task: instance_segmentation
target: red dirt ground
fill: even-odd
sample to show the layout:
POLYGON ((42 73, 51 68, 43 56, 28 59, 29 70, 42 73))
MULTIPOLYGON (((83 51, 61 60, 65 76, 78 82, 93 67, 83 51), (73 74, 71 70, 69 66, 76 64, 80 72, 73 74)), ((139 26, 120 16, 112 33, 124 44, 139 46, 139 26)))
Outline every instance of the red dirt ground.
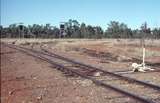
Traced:
MULTIPOLYGON (((94 85, 91 81, 80 78, 70 77, 64 76, 66 75, 59 71, 54 67, 52 65, 40 60, 22 53, 16 50, 6 47, 2 45, 1 48, 1 102, 4 103, 131 103, 131 102, 135 103, 136 102, 128 98, 120 98, 121 95, 114 92, 108 89, 109 90, 94 85)), ((132 45, 128 45, 126 49, 124 45, 117 45, 113 46, 112 44, 107 45, 104 43, 91 44, 85 45, 80 44, 72 46, 66 46, 64 50, 60 50, 55 47, 51 44, 48 45, 54 48, 54 50, 48 48, 51 52, 55 52, 67 57, 89 64, 93 66, 102 67, 102 69, 117 72, 115 71, 131 70, 130 65, 133 62, 121 62, 121 59, 128 57, 132 54, 138 59, 138 55, 134 55, 134 50, 129 49, 132 45), (100 52, 105 52, 110 53, 114 56, 120 56, 119 61, 111 61, 106 59, 104 64, 101 62, 101 58, 96 57, 92 57, 92 56, 85 53, 82 48, 96 51, 97 55, 100 52), (78 48, 78 50, 74 50, 78 48)), ((147 73, 127 74, 123 74, 129 76, 137 79, 142 80, 156 84, 160 85, 159 72, 147 73)), ((156 56, 157 57, 152 57, 146 59, 153 63, 160 63, 160 57, 156 56)), ((146 49, 152 50, 159 51, 160 49, 159 47, 151 47, 146 49)))
POLYGON ((95 86, 92 82, 89 81, 81 78, 69 78, 67 77, 62 73, 58 71, 54 68, 51 68, 51 65, 38 59, 36 59, 32 57, 22 53, 16 50, 8 48, 8 47, 1 46, 1 103, 107 103, 105 102, 112 103, 124 103, 121 101, 131 101, 131 99, 127 98, 120 98, 118 94, 110 90, 107 90, 103 88, 95 86))

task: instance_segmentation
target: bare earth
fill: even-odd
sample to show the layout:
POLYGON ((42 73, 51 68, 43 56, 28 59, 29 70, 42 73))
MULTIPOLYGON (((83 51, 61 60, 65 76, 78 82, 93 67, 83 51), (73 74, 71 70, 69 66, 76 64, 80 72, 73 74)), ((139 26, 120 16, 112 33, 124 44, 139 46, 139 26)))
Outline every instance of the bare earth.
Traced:
MULTIPOLYGON (((94 85, 91 81, 78 77, 69 77, 64 74, 51 65, 43 61, 27 55, 19 51, 1 45, 1 103, 124 103, 134 101, 129 98, 122 98, 120 94, 108 89, 108 90, 98 86, 94 85)), ((141 50, 140 46, 137 46, 139 42, 133 43, 135 42, 129 42, 117 41, 121 43, 119 43, 115 40, 115 42, 104 40, 100 41, 79 40, 81 41, 70 40, 66 41, 54 41, 42 43, 42 42, 36 44, 33 48, 39 50, 40 50, 40 45, 42 45, 48 50, 59 54, 94 66, 101 67, 102 69, 114 72, 125 71, 129 71, 133 68, 130 67, 131 63, 136 62, 140 62, 139 59, 141 60, 141 50)), ((157 70, 160 69, 160 47, 156 42, 154 43, 146 48, 147 55, 146 60, 149 64, 148 65, 157 70)), ((130 77, 145 81, 158 85, 160 85, 160 80, 159 78, 160 72, 148 72, 146 73, 122 73, 122 75, 130 76, 130 77)), ((22 45, 27 47, 31 47, 30 44, 25 45, 25 43, 18 43, 18 45, 22 45)))

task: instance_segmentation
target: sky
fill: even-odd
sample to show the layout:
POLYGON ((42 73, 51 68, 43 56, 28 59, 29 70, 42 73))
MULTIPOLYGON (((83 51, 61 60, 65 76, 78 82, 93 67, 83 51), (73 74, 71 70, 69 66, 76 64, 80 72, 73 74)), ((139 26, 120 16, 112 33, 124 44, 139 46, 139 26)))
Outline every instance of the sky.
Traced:
POLYGON ((99 26, 100 26, 104 29, 106 29, 110 21, 117 21, 122 22, 128 25, 129 28, 136 29, 140 28, 141 25, 146 21, 149 27, 153 28, 156 27, 160 27, 160 0, 1 0, 1 25, 6 26, 10 25, 10 24, 23 22, 25 26, 26 25, 31 24, 29 25, 36 24, 43 24, 50 23, 51 25, 58 26, 60 22, 65 22, 69 20, 70 19, 74 19, 78 21, 81 23, 83 22, 88 25, 99 26))

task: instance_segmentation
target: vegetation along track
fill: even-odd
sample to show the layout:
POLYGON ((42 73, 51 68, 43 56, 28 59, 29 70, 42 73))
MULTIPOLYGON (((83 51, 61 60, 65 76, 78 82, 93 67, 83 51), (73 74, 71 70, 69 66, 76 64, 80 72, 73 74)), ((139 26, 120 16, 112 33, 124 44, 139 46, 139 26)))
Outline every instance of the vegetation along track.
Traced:
POLYGON ((54 53, 52 53, 42 48, 42 51, 33 50, 33 49, 26 48, 19 46, 11 45, 5 44, 10 47, 21 51, 27 54, 43 60, 48 62, 48 63, 52 64, 57 67, 57 69, 69 74, 81 76, 82 77, 91 80, 96 84, 104 87, 105 88, 109 88, 118 92, 126 96, 127 97, 131 97, 141 102, 148 103, 160 103, 160 86, 156 85, 155 85, 141 81, 117 74, 99 69, 100 68, 93 67, 89 65, 84 64, 68 58, 63 57, 54 53), (91 74, 99 72, 101 73, 101 75, 97 77, 91 74), (138 89, 138 94, 137 92, 138 89), (131 92, 128 92, 129 91, 131 92))

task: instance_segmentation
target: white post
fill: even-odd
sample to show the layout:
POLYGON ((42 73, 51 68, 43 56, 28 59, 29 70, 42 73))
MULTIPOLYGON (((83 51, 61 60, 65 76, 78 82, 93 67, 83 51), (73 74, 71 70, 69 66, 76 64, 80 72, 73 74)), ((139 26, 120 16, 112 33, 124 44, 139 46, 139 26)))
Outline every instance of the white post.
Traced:
POLYGON ((142 65, 144 70, 145 68, 145 48, 143 46, 143 64, 142 65))

